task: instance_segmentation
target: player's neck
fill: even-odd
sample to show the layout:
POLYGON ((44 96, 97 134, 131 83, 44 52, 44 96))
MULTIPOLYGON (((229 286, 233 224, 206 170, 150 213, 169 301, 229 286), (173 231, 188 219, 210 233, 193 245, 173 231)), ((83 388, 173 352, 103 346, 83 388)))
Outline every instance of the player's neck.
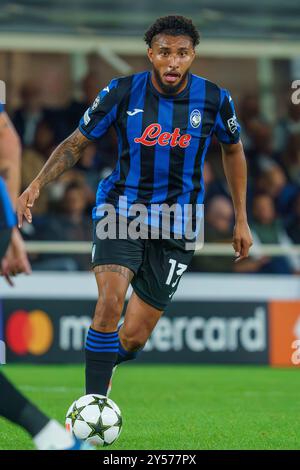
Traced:
MULTIPOLYGON (((166 91, 161 87, 158 81, 153 72, 152 71, 150 77, 153 87, 160 93, 166 95, 166 91)), ((175 96, 181 93, 186 87, 188 83, 189 79, 188 74, 185 79, 179 89, 173 94, 171 93, 167 95, 171 96, 175 96)))

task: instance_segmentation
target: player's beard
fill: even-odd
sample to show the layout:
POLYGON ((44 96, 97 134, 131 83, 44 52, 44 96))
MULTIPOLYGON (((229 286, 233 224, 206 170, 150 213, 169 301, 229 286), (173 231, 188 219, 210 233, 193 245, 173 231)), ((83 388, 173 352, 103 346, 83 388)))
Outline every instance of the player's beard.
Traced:
POLYGON ((153 67, 153 72, 155 76, 157 82, 165 94, 172 95, 177 94, 180 89, 185 81, 187 76, 189 72, 189 70, 186 71, 182 76, 180 81, 175 85, 168 85, 163 82, 160 75, 158 70, 157 69, 153 67))

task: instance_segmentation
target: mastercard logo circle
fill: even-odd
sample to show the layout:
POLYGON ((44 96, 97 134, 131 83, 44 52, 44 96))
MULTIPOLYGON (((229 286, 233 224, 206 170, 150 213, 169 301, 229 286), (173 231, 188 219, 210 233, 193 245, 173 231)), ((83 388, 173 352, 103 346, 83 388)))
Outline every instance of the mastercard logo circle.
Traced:
POLYGON ((53 325, 48 315, 43 310, 35 310, 28 312, 24 310, 17 310, 9 318, 6 325, 6 343, 13 352, 18 355, 25 355, 29 353, 35 355, 41 355, 47 352, 51 346, 53 341, 53 325))

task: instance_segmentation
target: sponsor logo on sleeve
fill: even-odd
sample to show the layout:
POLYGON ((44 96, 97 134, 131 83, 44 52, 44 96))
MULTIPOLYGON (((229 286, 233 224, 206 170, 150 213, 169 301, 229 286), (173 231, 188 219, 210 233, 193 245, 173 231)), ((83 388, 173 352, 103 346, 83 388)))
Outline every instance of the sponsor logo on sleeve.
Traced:
POLYGON ((87 125, 90 121, 91 120, 88 112, 89 111, 88 108, 84 114, 84 124, 87 125))
POLYGON ((97 96, 93 104, 92 105, 91 110, 92 108, 92 112, 93 111, 97 108, 100 103, 100 98, 101 97, 97 96))
POLYGON ((235 115, 233 117, 227 120, 227 124, 229 129, 232 134, 234 134, 237 130, 238 126, 237 123, 237 119, 235 115))

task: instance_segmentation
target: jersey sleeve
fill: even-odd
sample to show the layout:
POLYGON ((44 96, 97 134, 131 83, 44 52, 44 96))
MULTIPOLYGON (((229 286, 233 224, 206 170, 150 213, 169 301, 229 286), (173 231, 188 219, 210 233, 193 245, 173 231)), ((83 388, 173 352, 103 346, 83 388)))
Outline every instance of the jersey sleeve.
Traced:
POLYGON ((227 144, 233 144, 237 143, 240 139, 240 126, 237 119, 233 101, 228 91, 224 89, 221 89, 221 103, 216 119, 214 132, 219 142, 227 144))
POLYGON ((116 119, 118 100, 118 80, 114 79, 109 84, 109 85, 99 92, 92 105, 86 110, 79 123, 79 129, 89 140, 95 141, 104 135, 108 129, 116 119))
POLYGON ((4 106, 1 102, 0 105, 0 113, 4 112, 4 106))

